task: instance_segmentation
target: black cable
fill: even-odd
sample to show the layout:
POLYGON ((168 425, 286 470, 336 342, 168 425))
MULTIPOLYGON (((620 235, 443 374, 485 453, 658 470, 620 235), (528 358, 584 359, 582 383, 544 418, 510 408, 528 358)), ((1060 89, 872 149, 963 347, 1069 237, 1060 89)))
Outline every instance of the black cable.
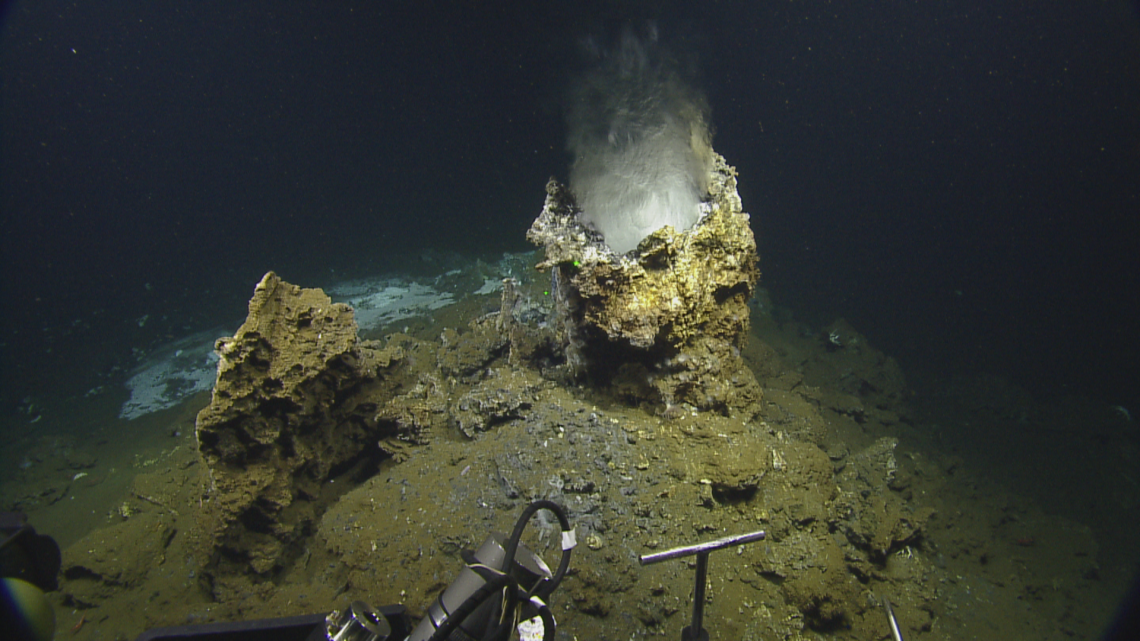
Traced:
POLYGON ((554 641, 556 630, 556 623, 548 606, 544 602, 543 607, 538 609, 538 614, 542 619, 544 627, 544 632, 543 641, 554 641))
MULTIPOLYGON (((513 562, 522 533, 532 516, 541 509, 546 509, 554 514, 559 522, 563 535, 572 531, 568 518, 563 508, 552 501, 543 499, 535 501, 526 507, 520 516, 508 541, 501 570, 507 572, 513 562)), ((535 595, 545 600, 557 587, 567 571, 569 566, 572 547, 564 547, 559 567, 550 580, 544 583, 540 583, 539 589, 535 590, 535 595)))

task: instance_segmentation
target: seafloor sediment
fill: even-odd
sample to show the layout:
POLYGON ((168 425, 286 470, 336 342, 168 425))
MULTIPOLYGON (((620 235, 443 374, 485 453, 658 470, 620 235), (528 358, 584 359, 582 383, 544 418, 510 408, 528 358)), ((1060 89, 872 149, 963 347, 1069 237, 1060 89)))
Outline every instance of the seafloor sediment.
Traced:
MULTIPOLYGON (((914 433, 906 383, 897 365, 844 322, 810 333, 795 321, 777 322, 763 296, 753 300, 753 327, 742 355, 763 392, 755 415, 694 411, 662 413, 624 403, 622 391, 561 384, 543 376, 543 340, 520 341, 514 354, 478 300, 441 312, 438 325, 413 336, 395 333, 374 341, 374 348, 403 354, 387 371, 394 388, 387 424, 423 427, 375 469, 369 460, 333 472, 320 489, 300 498, 314 517, 296 530, 271 567, 247 568, 200 523, 212 499, 207 468, 194 450, 184 446, 134 478, 111 523, 67 548, 60 593, 61 624, 85 618, 76 638, 129 638, 153 626, 321 612, 360 599, 375 604, 406 603, 416 617, 459 574, 461 549, 476 547, 489 530, 508 530, 526 503, 545 497, 565 505, 579 534, 571 572, 552 600, 563 638, 623 639, 676 634, 687 623, 694 571, 685 561, 638 567, 637 554, 763 528, 768 539, 711 556, 706 625, 713 639, 795 638, 813 632, 836 639, 881 638, 887 630, 879 599, 890 598, 908 639, 943 638, 996 629, 1006 638, 1059 638, 1096 628, 1104 610, 1076 606, 1098 589, 1097 546, 1087 527, 1047 516, 1030 504, 994 490, 963 469, 961 460, 897 444, 914 433)), ((558 528, 540 520, 530 529, 528 544, 554 562, 558 528)), ((545 278, 536 274, 519 285, 540 301, 545 278)), ((535 332, 549 331, 535 314, 529 322, 535 332)))

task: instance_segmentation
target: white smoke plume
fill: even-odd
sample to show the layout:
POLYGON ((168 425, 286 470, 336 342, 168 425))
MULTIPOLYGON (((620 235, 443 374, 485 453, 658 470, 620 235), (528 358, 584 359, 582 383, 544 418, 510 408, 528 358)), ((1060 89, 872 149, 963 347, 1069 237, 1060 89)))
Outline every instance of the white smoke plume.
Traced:
POLYGON ((699 218, 698 205, 707 192, 707 180, 712 157, 706 102, 702 94, 683 79, 677 64, 657 42, 656 32, 653 28, 644 39, 626 31, 614 51, 592 49, 598 64, 574 85, 568 110, 569 148, 574 157, 569 184, 582 211, 582 221, 601 233, 610 248, 619 253, 629 252, 649 234, 669 224, 679 231, 690 228, 699 218))

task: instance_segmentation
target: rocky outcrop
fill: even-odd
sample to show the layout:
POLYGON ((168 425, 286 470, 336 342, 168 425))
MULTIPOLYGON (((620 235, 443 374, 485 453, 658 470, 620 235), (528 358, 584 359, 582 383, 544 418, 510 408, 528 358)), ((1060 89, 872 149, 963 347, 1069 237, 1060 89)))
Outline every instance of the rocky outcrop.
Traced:
POLYGON ((223 558, 261 574, 274 570, 292 542, 304 534, 321 509, 321 487, 334 469, 345 466, 362 456, 379 455, 375 399, 381 398, 391 369, 398 368, 403 350, 397 345, 384 351, 359 340, 351 307, 333 303, 320 289, 304 289, 285 282, 270 271, 256 286, 247 318, 234 336, 217 340, 216 349, 220 359, 211 403, 197 415, 197 435, 200 454, 208 469, 209 483, 199 521, 223 558))

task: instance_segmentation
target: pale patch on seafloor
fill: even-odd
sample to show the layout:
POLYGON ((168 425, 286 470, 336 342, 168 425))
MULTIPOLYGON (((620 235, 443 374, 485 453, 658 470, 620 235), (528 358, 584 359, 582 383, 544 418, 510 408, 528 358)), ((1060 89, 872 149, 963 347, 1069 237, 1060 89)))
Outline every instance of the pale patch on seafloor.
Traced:
POLYGON ((122 406, 118 417, 129 420, 175 406, 194 394, 211 389, 215 381, 218 357, 213 351, 214 341, 224 332, 220 329, 200 332, 157 348, 145 362, 136 369, 124 385, 130 392, 130 397, 122 406))
POLYGON ((472 293, 475 295, 488 295, 502 290, 503 284, 501 279, 485 279, 483 285, 472 293))
POLYGON ((418 316, 456 302, 453 294, 439 291, 429 286, 410 281, 386 278, 356 280, 338 284, 327 289, 326 293, 335 301, 349 304, 355 310, 355 319, 361 331, 373 330, 398 320, 418 316))

